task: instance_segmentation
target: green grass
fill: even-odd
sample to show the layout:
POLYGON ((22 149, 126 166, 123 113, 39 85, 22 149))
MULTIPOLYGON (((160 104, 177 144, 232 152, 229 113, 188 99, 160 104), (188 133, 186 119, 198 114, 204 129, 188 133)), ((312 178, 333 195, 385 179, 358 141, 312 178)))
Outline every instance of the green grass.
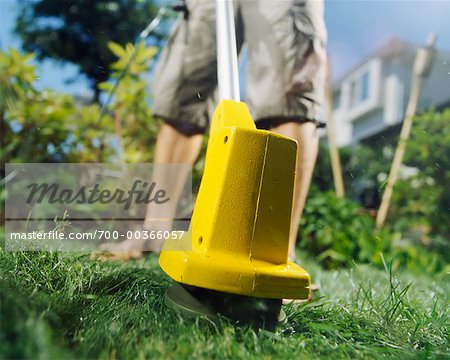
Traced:
POLYGON ((323 271, 310 260, 305 260, 305 267, 312 273, 314 282, 321 285, 321 290, 315 294, 316 300, 305 305, 287 305, 288 323, 274 332, 235 327, 226 321, 213 325, 201 320, 196 321, 183 318, 164 307, 163 294, 170 281, 159 269, 155 257, 127 263, 103 263, 91 261, 85 256, 51 253, 7 253, 0 249, 1 283, 1 358, 102 358, 142 359, 155 357, 170 358, 357 358, 449 358, 449 276, 444 274, 433 279, 426 276, 413 276, 406 272, 395 273, 366 266, 355 266, 349 270, 323 271))

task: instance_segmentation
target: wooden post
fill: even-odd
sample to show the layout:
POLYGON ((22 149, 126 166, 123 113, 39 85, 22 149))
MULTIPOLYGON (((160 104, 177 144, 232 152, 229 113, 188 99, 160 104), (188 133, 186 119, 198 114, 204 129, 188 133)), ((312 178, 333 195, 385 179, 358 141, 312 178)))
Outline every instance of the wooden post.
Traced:
POLYGON ((384 225, 390 204, 393 189, 398 178, 399 171, 401 166, 407 142, 410 136, 414 116, 416 112, 417 106, 420 96, 421 88, 425 73, 429 70, 431 62, 431 53, 436 40, 436 35, 432 32, 428 38, 426 47, 420 48, 416 55, 412 76, 412 86, 407 108, 398 143, 390 171, 386 187, 383 193, 382 199, 376 219, 376 225, 377 229, 381 229, 384 225))
POLYGON ((345 195, 344 185, 339 154, 336 142, 334 122, 333 113, 333 91, 332 87, 331 64, 330 58, 328 57, 327 85, 326 86, 326 105, 327 127, 327 131, 329 148, 333 178, 335 188, 336 196, 339 198, 343 198, 345 195))

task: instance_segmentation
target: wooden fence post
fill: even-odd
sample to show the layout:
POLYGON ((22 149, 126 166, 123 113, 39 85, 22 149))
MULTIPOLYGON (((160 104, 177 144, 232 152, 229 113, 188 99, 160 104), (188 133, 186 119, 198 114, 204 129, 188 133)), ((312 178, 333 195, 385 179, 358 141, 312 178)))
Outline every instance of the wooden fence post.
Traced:
POLYGON ((377 229, 381 229, 385 222, 395 184, 396 183, 404 155, 407 142, 410 136, 414 117, 420 97, 422 83, 426 73, 429 69, 431 64, 431 58, 432 50, 436 40, 436 35, 432 32, 428 38, 426 47, 420 48, 417 52, 412 74, 412 86, 407 108, 398 143, 394 156, 389 175, 386 187, 383 193, 382 200, 376 218, 376 225, 377 229))
POLYGON ((345 195, 344 185, 341 166, 339 154, 338 149, 336 144, 336 140, 334 123, 333 112, 333 96, 332 81, 331 62, 328 56, 327 86, 326 84, 326 108, 327 126, 327 130, 329 149, 331 164, 336 195, 339 198, 343 198, 345 195))

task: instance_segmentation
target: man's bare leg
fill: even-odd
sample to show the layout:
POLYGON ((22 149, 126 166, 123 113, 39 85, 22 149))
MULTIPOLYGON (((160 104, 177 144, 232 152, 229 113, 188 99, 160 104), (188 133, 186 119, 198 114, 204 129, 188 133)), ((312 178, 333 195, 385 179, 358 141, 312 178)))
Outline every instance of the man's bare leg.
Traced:
MULTIPOLYGON (((203 138, 202 134, 187 135, 180 132, 168 124, 164 123, 161 127, 157 137, 154 160, 154 165, 165 164, 187 164, 187 167, 179 166, 173 171, 164 167, 155 167, 152 177, 153 181, 171 190, 171 200, 172 208, 165 211, 165 219, 160 219, 159 208, 148 206, 143 227, 147 230, 159 230, 170 231, 175 217, 178 203, 181 198, 187 177, 200 152, 203 138)), ((158 251, 163 243, 159 244, 146 244, 152 246, 147 250, 158 251)))
POLYGON ((156 142, 154 164, 169 163, 182 163, 193 164, 196 160, 200 152, 202 143, 203 135, 201 134, 187 135, 180 132, 170 125, 163 123, 159 131, 156 142))
MULTIPOLYGON (((180 132, 170 125, 163 123, 159 130, 156 142, 155 149, 154 164, 177 163, 183 163, 193 165, 199 154, 201 149, 203 134, 186 135, 180 132)), ((113 244, 103 244, 102 249, 114 253, 108 258, 113 258, 126 260, 132 258, 138 258, 142 256, 143 251, 147 250, 158 247, 158 244, 146 244, 144 240, 130 239, 119 243, 113 244)), ((188 172, 182 171, 175 176, 171 173, 167 173, 161 171, 153 175, 152 181, 163 185, 172 190, 172 203, 177 204, 180 197, 187 178, 188 172)), ((161 225, 167 227, 172 220, 169 220, 163 224, 158 219, 158 215, 151 212, 155 211, 149 208, 142 228, 149 230, 158 230, 161 225)), ((175 216, 176 207, 174 208, 172 216, 175 216)))
POLYGON ((316 125, 311 122, 300 123, 288 122, 272 128, 271 131, 275 132, 281 135, 295 139, 298 143, 298 154, 296 172, 296 178, 293 207, 291 227, 289 243, 289 259, 292 261, 296 259, 295 250, 297 234, 301 217, 302 215, 311 181, 318 152, 318 138, 316 125))

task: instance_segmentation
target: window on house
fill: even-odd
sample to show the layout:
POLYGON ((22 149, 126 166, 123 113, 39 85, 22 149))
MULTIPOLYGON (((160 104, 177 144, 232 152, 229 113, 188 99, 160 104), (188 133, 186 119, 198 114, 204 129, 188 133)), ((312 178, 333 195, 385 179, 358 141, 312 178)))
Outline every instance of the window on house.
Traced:
POLYGON ((362 102, 366 100, 368 98, 369 94, 369 73, 367 70, 362 76, 360 82, 361 86, 360 93, 360 102, 362 102))
POLYGON ((365 71, 361 76, 351 82, 350 87, 350 106, 351 108, 363 102, 369 98, 369 84, 370 80, 369 71, 365 71))
POLYGON ((333 93, 333 109, 336 109, 340 107, 341 98, 341 94, 340 91, 337 91, 333 93))
POLYGON ((351 82, 350 89, 350 108, 353 108, 358 102, 358 95, 357 97, 358 89, 358 85, 357 87, 358 82, 359 81, 355 80, 351 82))

